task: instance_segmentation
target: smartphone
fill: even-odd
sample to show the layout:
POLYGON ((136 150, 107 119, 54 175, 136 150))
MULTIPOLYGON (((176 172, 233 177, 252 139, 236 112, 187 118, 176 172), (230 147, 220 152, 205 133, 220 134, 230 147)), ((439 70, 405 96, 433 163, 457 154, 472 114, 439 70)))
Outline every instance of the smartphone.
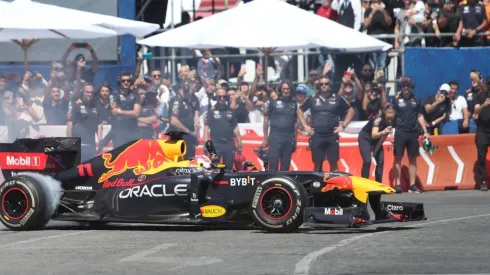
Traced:
POLYGON ((145 59, 152 59, 153 55, 153 53, 151 52, 146 53, 142 54, 142 58, 145 59))

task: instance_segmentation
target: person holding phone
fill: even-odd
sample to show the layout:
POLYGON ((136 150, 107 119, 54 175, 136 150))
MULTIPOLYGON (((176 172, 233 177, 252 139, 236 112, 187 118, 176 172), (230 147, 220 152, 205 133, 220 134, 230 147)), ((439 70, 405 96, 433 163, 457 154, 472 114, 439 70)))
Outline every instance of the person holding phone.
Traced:
POLYGON ((424 117, 428 124, 429 134, 434 135, 437 128, 437 133, 441 133, 441 128, 443 124, 449 117, 449 113, 451 110, 451 102, 448 96, 448 92, 452 89, 447 83, 441 85, 439 89, 435 95, 429 95, 426 99, 424 103, 424 117))
POLYGON ((396 113, 393 105, 388 105, 382 112, 382 114, 369 119, 368 123, 361 130, 358 137, 359 148, 363 163, 361 173, 361 177, 369 179, 369 175, 372 158, 373 156, 376 162, 375 175, 375 180, 382 183, 384 163, 384 153, 382 144, 389 135, 393 133, 393 128, 395 121, 395 115, 396 113))
POLYGON ((81 72, 80 80, 82 80, 89 83, 93 83, 95 74, 97 72, 98 68, 99 61, 95 51, 90 44, 86 43, 72 43, 69 47, 65 53, 62 58, 62 62, 66 65, 67 69, 65 73, 68 79, 70 79, 72 83, 77 80, 77 67, 80 62, 82 63, 82 67, 86 67, 86 59, 84 55, 80 53, 76 55, 72 62, 67 61, 69 55, 73 50, 78 49, 85 49, 89 51, 91 55, 92 61, 91 68, 87 70, 81 72))

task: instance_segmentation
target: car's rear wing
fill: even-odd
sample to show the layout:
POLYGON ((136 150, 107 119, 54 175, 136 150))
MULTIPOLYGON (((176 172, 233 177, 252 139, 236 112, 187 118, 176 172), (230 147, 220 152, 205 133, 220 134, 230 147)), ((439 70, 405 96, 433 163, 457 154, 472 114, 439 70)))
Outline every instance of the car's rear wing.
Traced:
POLYGON ((79 164, 81 159, 81 138, 53 137, 47 138, 31 139, 18 139, 12 143, 0 143, 0 183, 13 175, 23 172, 37 172, 43 174, 54 174, 73 167, 79 164))

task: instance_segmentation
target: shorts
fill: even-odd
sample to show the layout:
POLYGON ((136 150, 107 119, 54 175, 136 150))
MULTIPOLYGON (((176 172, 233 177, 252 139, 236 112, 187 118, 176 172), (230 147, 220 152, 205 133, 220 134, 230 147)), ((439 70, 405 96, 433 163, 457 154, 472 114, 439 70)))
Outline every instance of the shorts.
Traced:
POLYGON ((339 159, 339 134, 325 135, 320 135, 314 134, 310 139, 310 144, 312 155, 312 159, 314 163, 318 163, 324 161, 326 155, 329 162, 336 163, 339 159))
POLYGON ((419 156, 419 136, 418 132, 412 133, 407 132, 403 132, 399 130, 395 130, 394 139, 394 157, 403 157, 406 149, 408 157, 415 157, 419 156))

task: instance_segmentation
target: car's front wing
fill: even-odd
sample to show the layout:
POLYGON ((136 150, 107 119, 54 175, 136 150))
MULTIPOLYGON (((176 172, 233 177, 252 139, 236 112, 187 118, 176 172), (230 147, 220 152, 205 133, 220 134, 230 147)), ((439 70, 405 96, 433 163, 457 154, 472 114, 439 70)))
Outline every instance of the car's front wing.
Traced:
POLYGON ((345 208, 337 207, 306 207, 304 214, 304 223, 308 224, 319 224, 355 226, 359 226, 372 224, 400 222, 419 221, 426 220, 424 208, 422 203, 396 202, 381 202, 381 207, 386 214, 386 216, 381 219, 368 219, 366 215, 367 211, 366 207, 349 207, 345 208))

